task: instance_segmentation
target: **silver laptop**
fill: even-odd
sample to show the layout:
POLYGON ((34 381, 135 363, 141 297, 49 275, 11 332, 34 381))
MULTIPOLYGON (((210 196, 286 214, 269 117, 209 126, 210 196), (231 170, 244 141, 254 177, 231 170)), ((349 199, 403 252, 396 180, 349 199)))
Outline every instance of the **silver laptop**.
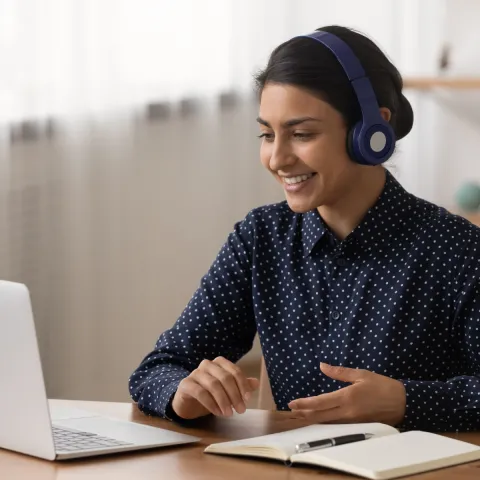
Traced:
POLYGON ((199 438, 162 429, 109 418, 88 412, 63 408, 56 410, 50 409, 46 394, 29 293, 26 285, 4 281, 0 282, 0 447, 50 460, 60 460, 196 442, 199 438))

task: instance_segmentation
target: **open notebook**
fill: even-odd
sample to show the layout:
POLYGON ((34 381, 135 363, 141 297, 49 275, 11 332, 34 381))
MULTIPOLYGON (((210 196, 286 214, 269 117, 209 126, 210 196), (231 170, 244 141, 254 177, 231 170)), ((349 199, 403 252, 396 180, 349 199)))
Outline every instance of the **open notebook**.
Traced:
POLYGON ((213 444, 204 449, 206 453, 241 456, 248 456, 283 461, 288 464, 306 464, 339 470, 371 479, 385 480, 445 467, 480 459, 480 447, 461 441, 422 431, 413 431, 402 433, 392 427, 378 423, 361 424, 314 425, 285 432, 236 441, 213 444), (353 443, 302 453, 294 453, 297 444, 355 433, 372 433, 374 438, 353 443))

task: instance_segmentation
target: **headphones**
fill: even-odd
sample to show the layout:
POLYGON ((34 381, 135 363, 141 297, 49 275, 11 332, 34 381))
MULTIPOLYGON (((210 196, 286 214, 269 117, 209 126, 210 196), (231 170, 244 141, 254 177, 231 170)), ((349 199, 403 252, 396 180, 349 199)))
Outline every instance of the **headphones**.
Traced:
POLYGON ((300 36, 311 38, 327 47, 336 57, 346 74, 355 92, 361 111, 362 119, 351 128, 347 136, 347 151, 352 160, 363 165, 377 165, 385 162, 393 154, 396 139, 393 129, 389 123, 384 120, 380 113, 378 103, 372 86, 359 60, 349 46, 337 36, 323 31, 316 31, 312 34, 300 36))

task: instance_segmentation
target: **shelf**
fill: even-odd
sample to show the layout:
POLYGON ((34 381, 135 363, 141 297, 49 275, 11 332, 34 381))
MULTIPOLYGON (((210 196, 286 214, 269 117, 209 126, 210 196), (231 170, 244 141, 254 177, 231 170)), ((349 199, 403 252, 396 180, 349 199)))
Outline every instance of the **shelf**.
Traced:
POLYGON ((461 215, 472 223, 478 226, 480 226, 480 213, 478 212, 461 212, 457 214, 460 215, 461 215))
POLYGON ((480 226, 480 212, 479 210, 473 211, 467 211, 462 209, 458 207, 454 207, 450 208, 447 208, 448 211, 453 214, 461 216, 465 218, 475 225, 480 226))
POLYGON ((461 77, 457 78, 427 77, 406 77, 404 80, 404 89, 420 89, 424 90, 434 88, 468 89, 480 89, 480 77, 461 77))

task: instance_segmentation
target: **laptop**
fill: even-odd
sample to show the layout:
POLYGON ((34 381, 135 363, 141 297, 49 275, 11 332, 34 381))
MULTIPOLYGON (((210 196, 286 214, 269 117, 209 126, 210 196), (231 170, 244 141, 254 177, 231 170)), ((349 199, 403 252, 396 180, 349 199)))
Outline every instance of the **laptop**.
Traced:
POLYGON ((0 402, 0 447, 49 460, 61 460, 191 443, 199 441, 198 437, 178 433, 163 429, 110 418, 90 412, 67 408, 51 409, 47 399, 34 322, 29 291, 24 284, 0 281, 0 383, 1 387, 0 402))

